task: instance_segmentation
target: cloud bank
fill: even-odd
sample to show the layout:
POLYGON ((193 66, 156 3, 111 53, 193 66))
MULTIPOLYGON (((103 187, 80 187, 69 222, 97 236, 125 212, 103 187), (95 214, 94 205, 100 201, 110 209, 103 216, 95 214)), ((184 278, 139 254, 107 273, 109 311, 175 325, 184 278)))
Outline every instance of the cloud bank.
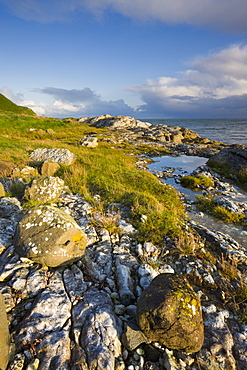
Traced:
POLYGON ((60 118, 71 117, 71 116, 76 118, 88 116, 95 116, 103 114, 120 115, 118 114, 134 116, 135 110, 125 103, 123 99, 106 101, 102 99, 100 95, 95 94, 90 88, 78 89, 74 89, 70 90, 66 89, 52 87, 38 88, 32 89, 32 93, 39 93, 49 95, 55 99, 50 103, 45 102, 25 99, 24 94, 14 94, 10 88, 5 86, 0 91, 4 95, 15 103, 22 106, 26 106, 32 109, 37 115, 60 118))
POLYGON ((49 22, 69 20, 79 16, 88 16, 84 13, 88 11, 96 15, 102 14, 108 10, 116 12, 130 18, 146 21, 154 20, 163 22, 169 24, 185 24, 202 27, 208 27, 208 26, 228 32, 245 32, 247 29, 247 4, 246 0, 183 0, 68 0, 0 0, 0 3, 4 4, 16 15, 27 20, 32 20, 40 22, 49 22))
POLYGON ((177 73, 177 77, 161 76, 155 79, 150 79, 140 85, 128 87, 128 90, 140 96, 143 103, 140 107, 132 107, 125 103, 123 99, 107 101, 88 87, 81 89, 75 89, 71 90, 53 87, 38 88, 32 90, 33 94, 39 93, 51 96, 54 100, 49 104, 43 102, 27 101, 22 94, 15 94, 7 87, 2 88, 1 92, 17 104, 30 107, 39 115, 51 116, 61 118, 71 116, 75 117, 90 116, 95 116, 107 113, 113 115, 129 115, 138 118, 247 118, 247 45, 232 45, 226 49, 195 59, 187 70, 177 73))
POLYGON ((130 91, 140 94, 144 104, 139 109, 139 113, 147 117, 153 117, 154 115, 158 117, 171 116, 171 117, 192 118, 243 117, 247 117, 247 46, 233 45, 228 48, 205 57, 198 58, 191 64, 191 68, 185 71, 180 73, 178 78, 165 77, 163 76, 153 80, 149 79, 145 84, 131 87, 130 91))

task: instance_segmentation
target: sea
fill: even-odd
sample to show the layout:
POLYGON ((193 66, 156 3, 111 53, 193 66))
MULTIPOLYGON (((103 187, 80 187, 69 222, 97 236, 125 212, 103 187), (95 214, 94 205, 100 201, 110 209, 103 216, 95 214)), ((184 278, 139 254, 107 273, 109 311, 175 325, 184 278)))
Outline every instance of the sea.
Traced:
POLYGON ((169 126, 174 126, 185 127, 194 131, 202 137, 207 138, 211 140, 219 141, 228 144, 238 144, 247 145, 247 118, 245 119, 143 119, 143 121, 149 122, 153 124, 161 124, 169 126))

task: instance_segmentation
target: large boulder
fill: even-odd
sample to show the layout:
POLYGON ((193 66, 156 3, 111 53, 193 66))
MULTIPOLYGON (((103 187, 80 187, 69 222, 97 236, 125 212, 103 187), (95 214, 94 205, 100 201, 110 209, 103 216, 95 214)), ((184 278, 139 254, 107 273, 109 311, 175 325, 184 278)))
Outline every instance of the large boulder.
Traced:
POLYGON ((71 164, 76 160, 76 155, 71 152, 67 149, 60 149, 56 148, 52 149, 46 149, 41 148, 34 150, 29 156, 29 157, 32 161, 39 162, 43 162, 47 160, 52 160, 55 162, 62 164, 70 165, 71 164))
POLYGON ((18 225, 14 238, 14 244, 19 255, 30 259, 37 263, 51 267, 55 267, 64 264, 69 263, 83 256, 87 242, 86 235, 73 218, 64 211, 55 207, 42 205, 31 208, 25 216, 21 220, 18 225))
POLYGON ((222 149, 222 150, 210 158, 209 163, 209 164, 213 162, 211 161, 218 162, 219 165, 223 164, 227 164, 231 169, 233 172, 237 172, 238 173, 242 171, 246 171, 247 169, 247 148, 246 146, 242 146, 238 145, 240 146, 231 147, 222 149))
POLYGON ((162 344, 171 349, 176 349, 188 353, 196 352, 200 350, 204 339, 204 333, 200 300, 187 281, 182 276, 173 274, 159 274, 143 292, 137 303, 137 321, 141 329, 148 339, 162 344))
POLYGON ((64 187, 64 182, 61 178, 57 177, 48 176, 46 177, 38 177, 32 180, 31 184, 25 189, 24 198, 28 200, 34 200, 38 202, 39 203, 43 203, 56 200, 60 195, 64 187))
POLYGON ((6 311, 4 300, 2 295, 0 292, 0 334, 1 332, 0 339, 0 368, 1 370, 5 370, 7 366, 9 358, 9 352, 10 348, 9 335, 8 325, 6 311))

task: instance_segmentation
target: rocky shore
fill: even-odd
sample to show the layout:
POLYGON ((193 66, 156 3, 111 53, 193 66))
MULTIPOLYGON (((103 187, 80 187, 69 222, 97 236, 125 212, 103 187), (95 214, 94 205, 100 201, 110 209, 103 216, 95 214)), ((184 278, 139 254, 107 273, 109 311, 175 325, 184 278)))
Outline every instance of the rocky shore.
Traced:
MULTIPOLYGON (((138 243, 135 236, 136 230, 127 218, 128 210, 120 204, 111 204, 105 212, 99 211, 78 194, 72 194, 59 177, 53 176, 59 163, 72 163, 77 159, 70 151, 63 149, 38 149, 30 154, 30 160, 42 163, 41 170, 25 188, 20 198, 8 197, 8 177, 1 178, 0 219, 0 327, 2 335, 0 341, 0 368, 11 370, 54 370, 125 370, 245 370, 247 366, 247 314, 246 310, 247 290, 247 259, 246 244, 239 243, 228 235, 210 229, 189 219, 185 221, 185 229, 194 231, 187 240, 165 238, 161 248, 149 242, 138 243), (35 200, 38 204, 27 210, 23 206, 23 200, 35 200), (114 231, 109 232, 108 223, 114 224, 114 231)), ((224 150, 234 151, 235 155, 245 158, 246 149, 210 141, 185 128, 152 125, 127 117, 112 117, 107 115, 79 120, 99 127, 108 127, 109 135, 102 136, 93 134, 82 140, 79 145, 97 145, 97 140, 109 141, 114 145, 125 143, 163 148, 176 155, 184 154, 211 157, 224 150)), ((202 174, 212 179, 214 184, 211 188, 203 189, 205 196, 210 192, 222 206, 247 217, 247 205, 246 198, 239 199, 238 191, 230 185, 223 175, 219 175, 207 166, 198 169, 194 175, 202 174)), ((23 174, 38 170, 27 166, 22 172, 14 169, 20 181, 23 174)), ((188 210, 198 212, 196 205, 189 203, 188 210)), ((145 166, 145 159, 141 164, 137 157, 137 166, 145 166)), ((96 193, 95 202, 100 202, 100 198, 96 193)))

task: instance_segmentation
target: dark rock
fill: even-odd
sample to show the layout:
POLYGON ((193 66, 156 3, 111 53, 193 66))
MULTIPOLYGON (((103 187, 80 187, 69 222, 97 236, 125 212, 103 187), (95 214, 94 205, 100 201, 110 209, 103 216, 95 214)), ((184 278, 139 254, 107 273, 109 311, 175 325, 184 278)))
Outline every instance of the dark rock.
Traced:
POLYGON ((141 329, 150 340, 158 342, 172 349, 177 349, 187 353, 196 352, 200 350, 204 339, 204 335, 201 308, 199 298, 188 283, 182 276, 171 274, 161 274, 152 281, 148 288, 145 289, 137 303, 137 320, 141 329))
POLYGON ((227 164, 230 166, 231 170, 238 173, 239 172, 243 170, 247 170, 247 148, 244 146, 237 146, 235 147, 225 148, 221 150, 221 151, 210 158, 210 161, 215 161, 219 163, 220 164, 227 164))
POLYGON ((144 343, 148 343, 150 342, 144 334, 140 329, 135 319, 134 320, 128 321, 127 326, 126 324, 125 330, 122 336, 122 342, 125 348, 131 351, 135 350, 139 346, 144 343))

